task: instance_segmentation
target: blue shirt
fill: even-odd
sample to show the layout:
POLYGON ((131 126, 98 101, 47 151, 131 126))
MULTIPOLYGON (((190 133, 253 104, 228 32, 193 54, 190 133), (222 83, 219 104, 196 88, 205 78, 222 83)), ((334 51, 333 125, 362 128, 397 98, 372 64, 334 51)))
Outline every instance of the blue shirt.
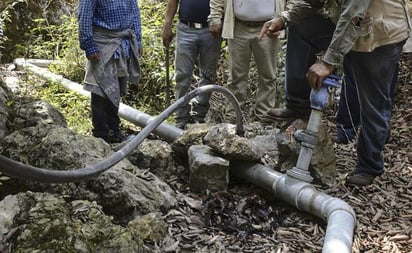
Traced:
POLYGON ((0 43, 3 36, 3 34, 2 21, 0 17, 0 43))
MULTIPOLYGON (((80 0, 78 7, 79 35, 80 48, 85 50, 87 56, 98 53, 98 49, 93 39, 93 27, 97 27, 119 31, 127 29, 131 29, 135 32, 138 42, 137 42, 140 49, 142 47, 141 40, 141 24, 140 11, 136 0, 80 0)), ((127 55, 129 55, 129 40, 123 40, 122 45, 127 55)))
POLYGON ((179 9, 179 19, 183 21, 190 22, 203 23, 207 23, 207 18, 210 12, 209 1, 210 0, 180 0, 179 9))

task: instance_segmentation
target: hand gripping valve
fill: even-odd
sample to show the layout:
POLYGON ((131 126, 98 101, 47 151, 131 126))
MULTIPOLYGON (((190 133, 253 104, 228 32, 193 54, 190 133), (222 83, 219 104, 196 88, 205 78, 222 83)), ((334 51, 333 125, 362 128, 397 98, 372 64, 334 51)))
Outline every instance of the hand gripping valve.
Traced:
POLYGON ((312 88, 310 96, 311 108, 312 108, 309 120, 305 130, 297 130, 294 135, 295 139, 301 142, 301 147, 298 159, 295 167, 293 167, 287 171, 287 175, 302 181, 310 183, 314 180, 310 175, 309 167, 316 141, 321 122, 323 109, 327 107, 329 103, 329 99, 336 88, 340 87, 341 83, 341 78, 335 75, 331 75, 323 80, 321 88, 316 90, 312 88))

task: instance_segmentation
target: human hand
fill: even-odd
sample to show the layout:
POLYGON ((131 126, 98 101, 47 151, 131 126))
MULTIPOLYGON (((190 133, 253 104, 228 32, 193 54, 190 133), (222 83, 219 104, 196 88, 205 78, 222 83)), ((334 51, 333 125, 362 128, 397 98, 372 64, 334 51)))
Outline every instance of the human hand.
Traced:
POLYGON ((162 38, 163 44, 165 47, 169 46, 169 45, 173 39, 175 35, 172 31, 171 24, 167 23, 165 23, 163 27, 162 34, 162 38))
POLYGON ((222 29, 222 25, 221 23, 219 24, 214 24, 209 26, 209 30, 215 38, 219 38, 221 35, 222 29))
POLYGON ((317 89, 321 88, 323 80, 333 72, 334 68, 334 66, 325 62, 320 62, 312 65, 309 69, 306 75, 307 81, 308 79, 309 84, 313 89, 317 89))
POLYGON ((276 38, 279 36, 280 32, 284 27, 285 24, 284 23, 282 19, 278 18, 273 18, 273 19, 266 22, 263 26, 259 35, 258 40, 261 40, 265 35, 271 38, 276 38))
POLYGON ((88 56, 87 58, 91 61, 95 62, 99 61, 100 57, 99 53, 95 53, 93 54, 88 56))

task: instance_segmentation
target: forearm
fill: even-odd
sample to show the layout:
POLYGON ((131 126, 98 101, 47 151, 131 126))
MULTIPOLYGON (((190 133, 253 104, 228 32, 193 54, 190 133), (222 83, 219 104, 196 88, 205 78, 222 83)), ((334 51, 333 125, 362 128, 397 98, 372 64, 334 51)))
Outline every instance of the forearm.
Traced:
POLYGON ((179 0, 168 0, 165 17, 165 21, 164 25, 167 26, 171 26, 175 15, 177 11, 178 5, 179 0))
POLYGON ((208 17, 208 21, 210 25, 221 24, 224 13, 225 8, 226 0, 210 0, 210 13, 208 17))

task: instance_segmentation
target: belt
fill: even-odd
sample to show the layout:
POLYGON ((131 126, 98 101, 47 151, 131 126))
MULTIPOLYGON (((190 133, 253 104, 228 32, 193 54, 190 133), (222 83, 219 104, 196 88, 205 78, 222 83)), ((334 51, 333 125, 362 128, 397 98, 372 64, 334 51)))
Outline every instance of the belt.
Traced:
POLYGON ((180 22, 186 25, 187 25, 192 28, 199 29, 207 28, 208 27, 208 23, 207 22, 205 23, 199 23, 188 21, 186 21, 180 20, 180 22))
POLYGON ((240 23, 246 26, 253 27, 261 27, 269 20, 263 21, 246 21, 236 18, 235 20, 240 23))

